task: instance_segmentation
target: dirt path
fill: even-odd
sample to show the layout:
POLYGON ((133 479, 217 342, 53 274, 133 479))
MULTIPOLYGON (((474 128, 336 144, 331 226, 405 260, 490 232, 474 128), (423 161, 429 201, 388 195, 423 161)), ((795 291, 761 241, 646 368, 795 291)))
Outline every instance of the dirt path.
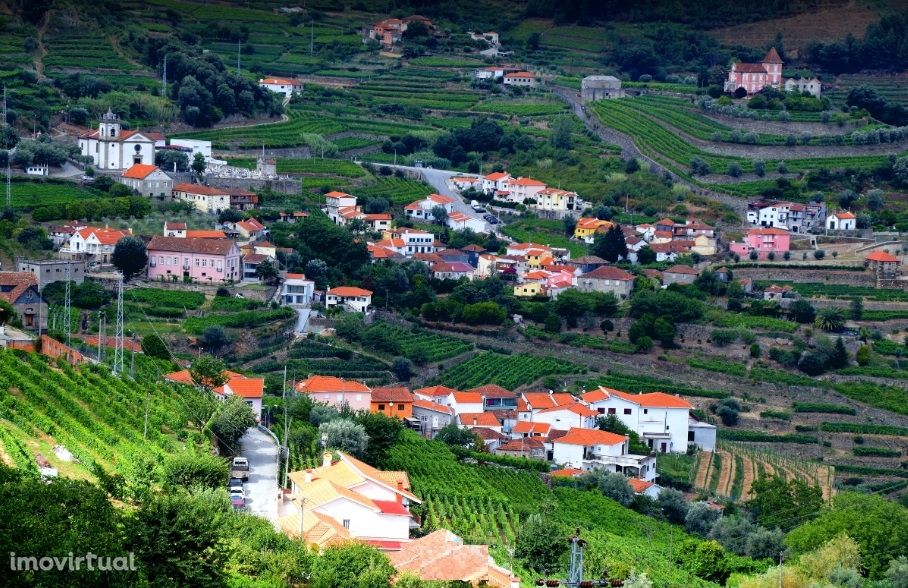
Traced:
POLYGON ((44 64, 43 60, 47 53, 44 39, 50 17, 51 11, 49 10, 44 14, 37 30, 37 38, 38 48, 36 54, 33 59, 33 63, 38 79, 44 78, 44 64))
POLYGON ((750 457, 745 454, 741 455, 744 466, 743 480, 740 499, 746 499, 750 492, 753 483, 756 478, 756 464, 750 457))
POLYGON ((704 489, 708 488, 709 474, 712 461, 712 452, 703 451, 700 455, 697 465, 697 471, 695 476, 694 487, 697 488, 704 489))
POLYGON ((731 491, 731 486, 733 482, 736 465, 734 457, 731 453, 721 449, 716 452, 721 457, 722 463, 722 468, 720 473, 719 482, 716 490, 718 494, 725 496, 729 496, 731 491))

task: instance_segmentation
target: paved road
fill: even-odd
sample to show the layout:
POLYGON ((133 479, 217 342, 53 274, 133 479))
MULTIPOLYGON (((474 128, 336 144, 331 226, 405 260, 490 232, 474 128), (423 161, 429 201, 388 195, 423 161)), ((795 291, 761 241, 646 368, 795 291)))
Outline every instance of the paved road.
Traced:
POLYGON ((304 335, 311 313, 311 309, 307 307, 292 307, 298 314, 298 319, 296 327, 296 335, 304 335))
MULTIPOLYGON (((425 182, 432 186, 438 194, 449 196, 455 199, 454 207, 455 211, 459 211, 467 216, 481 220, 485 222, 480 213, 476 213, 464 199, 460 196, 459 192, 448 185, 448 179, 453 176, 475 176, 475 174, 467 174, 463 172, 451 170, 443 170, 431 168, 421 168, 409 166, 386 164, 380 164, 387 167, 404 170, 421 174, 425 182)), ((486 221, 485 226, 487 231, 496 227, 491 227, 486 221)))
POLYGON ((278 463, 278 448, 273 439, 266 433, 253 426, 241 439, 242 455, 248 459, 250 465, 249 478, 245 486, 246 492, 246 503, 248 511, 253 514, 264 517, 273 523, 277 523, 278 463))

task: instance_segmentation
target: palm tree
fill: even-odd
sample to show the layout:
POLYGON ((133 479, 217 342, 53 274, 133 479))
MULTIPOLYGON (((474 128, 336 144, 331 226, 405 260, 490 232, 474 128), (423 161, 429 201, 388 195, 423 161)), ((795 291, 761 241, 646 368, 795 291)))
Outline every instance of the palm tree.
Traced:
POLYGON ((820 311, 817 316, 813 324, 824 331, 831 332, 838 332, 843 329, 845 321, 843 314, 840 310, 832 308, 828 308, 820 311))

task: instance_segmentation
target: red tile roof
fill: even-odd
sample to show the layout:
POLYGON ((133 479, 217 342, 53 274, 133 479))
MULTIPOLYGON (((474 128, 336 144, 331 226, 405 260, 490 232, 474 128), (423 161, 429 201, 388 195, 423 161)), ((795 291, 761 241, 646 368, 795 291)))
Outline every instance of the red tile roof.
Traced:
POLYGON ((184 222, 165 222, 165 230, 181 231, 185 231, 187 228, 187 224, 184 222))
POLYGON ((121 239, 131 235, 130 231, 105 228, 91 227, 87 227, 78 231, 78 234, 84 239, 88 240, 93 233, 102 245, 114 245, 121 239))
POLYGON ((756 229, 752 229, 748 231, 747 235, 788 235, 789 233, 784 230, 776 228, 760 228, 756 229))
POLYGON ((477 393, 486 398, 516 398, 517 394, 495 384, 488 384, 486 385, 470 389, 465 392, 469 393, 477 393))
POLYGON ((393 501, 382 501, 373 499, 372 502, 380 509, 382 514, 397 516, 411 516, 410 511, 400 503, 393 501))
POLYGON ((782 64, 783 62, 778 53, 775 47, 771 47, 763 59, 763 63, 782 64))
POLYGON ((522 434, 533 434, 546 435, 551 427, 550 423, 540 423, 525 421, 520 421, 512 429, 513 433, 522 434))
POLYGON ((234 242, 226 239, 192 238, 167 237, 157 235, 152 237, 147 246, 149 253, 153 251, 188 253, 198 253, 210 255, 228 255, 235 247, 234 242))
POLYGON ((581 279, 586 278, 625 281, 633 281, 635 276, 619 268, 612 266, 601 266, 593 270, 580 276, 581 279))
POLYGON ((413 403, 413 396, 407 388, 401 387, 388 386, 388 387, 372 388, 372 402, 405 403, 413 403))
POLYGON ((490 412, 481 412, 479 413, 460 413, 457 417, 461 425, 474 427, 500 427, 501 424, 495 415, 490 412))
POLYGON ((303 86, 302 82, 296 80, 285 78, 268 77, 263 79, 259 84, 274 85, 280 85, 303 86))
POLYGON ((756 63, 738 63, 733 65, 736 72, 747 73, 767 73, 763 65, 756 63))
POLYGON ((198 195, 211 196, 229 196, 228 192, 224 191, 223 189, 207 186, 201 184, 183 183, 179 183, 173 186, 173 192, 184 192, 198 195))
POLYGON ((514 439, 496 448, 495 452, 526 452, 534 449, 539 450, 544 449, 544 442, 535 438, 530 437, 526 438, 514 439))
POLYGON ((555 443, 574 445, 590 446, 597 445, 614 445, 626 442, 626 437, 609 432, 595 429, 571 428, 565 435, 555 440, 555 443))
POLYGON ((579 469, 573 468, 566 468, 562 469, 554 470, 549 473, 554 477, 574 477, 582 475, 585 473, 584 471, 579 469))
POLYGON ((186 238, 203 239, 226 239, 226 234, 220 230, 186 230, 186 238))
POLYGON ((696 269, 686 265, 675 265, 671 267, 664 270, 663 273, 671 273, 693 275, 697 275, 700 273, 696 269))
POLYGON ((123 171, 122 177, 132 179, 143 179, 158 169, 157 166, 148 164, 134 164, 134 165, 124 172, 123 171))
POLYGON ((362 288, 346 286, 341 286, 327 290, 327 294, 342 297, 366 297, 371 296, 373 292, 362 288))
POLYGON ((541 186, 545 186, 544 182, 530 178, 526 177, 520 177, 509 182, 511 186, 532 186, 536 187, 541 186))
POLYGON ((449 407, 428 400, 420 399, 415 399, 413 402, 413 407, 432 411, 444 414, 453 414, 453 410, 449 407))
POLYGON ((635 478, 629 478, 628 483, 636 494, 642 494, 648 489, 655 485, 654 483, 642 480, 635 478))
POLYGON ((841 212, 835 213, 835 216, 839 219, 854 219, 856 218, 854 214, 846 211, 847 212, 841 212))
POLYGON ((509 174, 505 172, 494 172, 483 177, 485 180, 496 181, 509 177, 509 174))
POLYGON ((478 393, 472 392, 454 392, 453 395, 454 401, 459 404, 465 404, 482 403, 482 395, 478 393))
POLYGON ((894 256, 883 251, 875 251, 868 254, 865 258, 866 260, 871 261, 889 263, 896 263, 900 261, 898 257, 894 256))
POLYGON ((314 375, 309 377, 305 380, 300 382, 296 385, 296 391, 303 393, 350 392, 370 392, 370 389, 365 385, 359 382, 331 376, 314 375))
POLYGON ((414 394, 420 395, 419 394, 432 397, 438 397, 447 396, 452 393, 459 393, 459 391, 455 389, 446 386, 436 385, 437 386, 426 387, 414 390, 414 394))
POLYGON ((249 378, 242 376, 237 378, 230 378, 226 384, 226 387, 229 387, 233 394, 242 398, 262 398, 264 389, 264 378, 249 378))
POLYGON ((565 404, 541 410, 540 414, 560 411, 565 410, 572 412, 580 416, 589 417, 595 417, 598 413, 579 403, 575 403, 571 404, 565 404))
POLYGON ((37 287, 37 278, 32 272, 0 272, 0 286, 8 287, 13 287, 7 291, 0 291, 0 299, 13 305, 31 286, 37 287))
POLYGON ((484 440, 495 440, 504 441, 510 439, 507 436, 491 428, 487 428, 482 426, 472 427, 469 429, 473 434, 484 440))

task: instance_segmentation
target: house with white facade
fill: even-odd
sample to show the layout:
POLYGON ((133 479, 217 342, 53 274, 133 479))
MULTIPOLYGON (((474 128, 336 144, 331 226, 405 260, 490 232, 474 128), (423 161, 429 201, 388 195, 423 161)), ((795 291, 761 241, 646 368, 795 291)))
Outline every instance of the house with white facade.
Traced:
POLYGON ((346 286, 343 286, 329 289, 326 294, 326 307, 340 306, 349 310, 357 312, 365 313, 371 310, 372 298, 373 292, 362 288, 346 286))
POLYGON ((455 391, 450 393, 445 403, 454 410, 455 414, 476 413, 480 413, 484 411, 484 405, 482 395, 477 392, 467 392, 455 391))
POLYGON ((288 475, 291 485, 290 494, 281 494, 279 512, 290 512, 279 519, 280 529, 289 536, 301 539, 307 544, 321 548, 355 540, 387 550, 400 549, 401 545, 410 541, 410 530, 420 527, 417 519, 410 512, 410 505, 422 503, 412 492, 407 473, 403 471, 380 471, 343 452, 326 452, 321 467, 292 472, 288 475))
POLYGON ((507 200, 512 202, 523 203, 529 199, 537 201, 537 195, 541 192, 546 189, 546 184, 538 180, 524 177, 519 177, 509 181, 509 184, 507 200))
POLYGON ((303 91, 303 83, 298 80, 286 78, 270 77, 259 79, 259 86, 273 92, 283 94, 287 100, 295 93, 303 91))
POLYGON ((79 136, 78 143, 81 155, 91 157, 95 167, 109 171, 123 171, 137 164, 154 165, 155 155, 155 139, 150 134, 135 130, 123 130, 120 118, 109 109, 101 118, 99 128, 79 136))
POLYGON ((173 181, 171 177, 154 165, 142 164, 135 164, 121 174, 120 182, 144 196, 162 199, 166 198, 171 195, 173 187, 173 181))
POLYGON ((483 219, 470 216, 459 211, 455 211, 448 214, 447 224, 452 230, 459 231, 469 229, 477 233, 485 233, 487 225, 483 219))
POLYGON ((599 389, 584 393, 581 397, 598 415, 604 416, 613 415, 628 427, 639 435, 642 441, 655 452, 664 453, 686 453, 689 443, 689 416, 692 405, 682 398, 661 392, 632 394, 599 386, 599 389))
POLYGON ((595 428, 598 413, 586 406, 577 402, 569 403, 540 410, 532 414, 530 421, 536 423, 548 423, 552 429, 565 431, 574 428, 595 428))
POLYGON ((568 191, 550 187, 546 187, 535 194, 534 198, 537 202, 531 205, 532 209, 554 212, 564 212, 576 210, 582 208, 580 199, 576 192, 568 191))
POLYGON ((325 194, 325 206, 324 211, 335 224, 344 224, 347 222, 350 209, 357 213, 357 198, 349 194, 337 191, 332 191, 325 194))
POLYGON ((132 235, 131 230, 122 230, 88 226, 73 232, 69 239, 61 249, 60 254, 64 257, 87 260, 105 264, 109 263, 117 242, 123 238, 132 235))
POLYGON ((436 252, 435 241, 435 237, 433 233, 417 229, 406 228, 397 230, 389 232, 392 242, 396 239, 401 239, 400 252, 407 257, 411 257, 416 254, 421 253, 431 254, 436 252))
POLYGON ((829 230, 846 231, 852 231, 856 229, 856 217, 852 212, 846 211, 840 211, 829 215, 826 219, 825 228, 829 230))
POLYGON ((537 76, 533 73, 525 71, 517 71, 519 72, 508 73, 503 76, 503 84, 520 87, 533 87, 537 85, 537 76))
POLYGON ((173 186, 172 194, 174 199, 190 203, 198 210, 204 213, 216 214, 230 208, 230 197, 229 192, 223 189, 208 186, 200 184, 184 183, 179 183, 173 186))
POLYGON ((761 200, 749 203, 746 215, 747 221, 752 225, 769 228, 778 228, 801 234, 813 228, 822 228, 826 219, 826 206, 824 202, 811 201, 805 204, 781 201, 767 201, 761 200))
POLYGON ((419 430, 422 435, 429 438, 434 438, 438 431, 453 422, 454 416, 453 408, 427 399, 418 398, 413 401, 413 406, 412 410, 413 418, 419 422, 419 430))
POLYGON ((431 194, 425 198, 411 203, 403 207, 408 218, 431 221, 435 220, 431 210, 437 207, 443 208, 449 215, 454 212, 454 198, 438 194, 431 194))
POLYGON ((656 481, 656 457, 630 454, 628 437, 596 429, 572 428, 564 435, 552 440, 552 461, 561 466, 586 471, 601 469, 611 472, 619 473, 646 481, 656 481))
POLYGON ((493 172, 481 178, 481 190, 486 194, 495 194, 499 192, 505 192, 509 190, 509 184, 512 178, 507 172, 493 172))
POLYGON ((281 285, 279 297, 281 304, 291 306, 309 306, 313 298, 314 292, 314 282, 306 279, 305 275, 301 273, 287 273, 281 285))

